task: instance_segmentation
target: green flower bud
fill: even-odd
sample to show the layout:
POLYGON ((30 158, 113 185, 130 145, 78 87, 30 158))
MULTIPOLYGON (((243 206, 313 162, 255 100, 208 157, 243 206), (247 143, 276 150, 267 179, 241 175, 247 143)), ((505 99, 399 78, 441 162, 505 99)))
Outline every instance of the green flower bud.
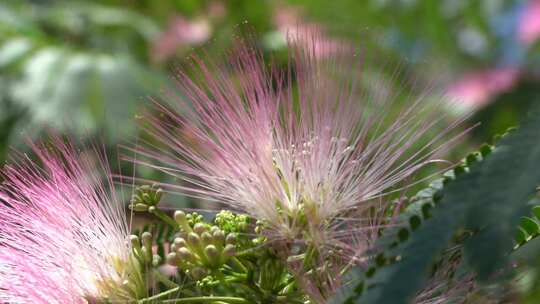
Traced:
POLYGON ((264 241, 264 238, 260 237, 256 238, 255 237, 252 241, 252 244, 255 246, 261 245, 264 241))
POLYGON ((201 241, 199 235, 193 232, 192 232, 188 234, 188 239, 187 239, 190 244, 194 247, 200 247, 201 245, 201 241))
POLYGON ((152 234, 149 232, 143 232, 141 236, 142 241, 143 245, 149 248, 151 248, 153 239, 152 234))
POLYGON ((141 203, 137 203, 133 204, 133 203, 129 205, 129 208, 134 211, 139 212, 144 212, 148 210, 148 205, 141 203))
POLYGON ((207 245, 204 250, 205 254, 208 258, 210 262, 212 262, 219 261, 220 253, 217 248, 213 245, 207 245))
POLYGON ((174 214, 174 218, 177 223, 181 225, 182 223, 186 221, 186 215, 183 211, 179 210, 176 210, 174 214))
POLYGON ((213 232, 213 237, 216 243, 220 244, 218 245, 223 245, 223 244, 225 241, 225 236, 224 232, 218 229, 218 230, 213 232))
POLYGON ((131 199, 131 201, 134 206, 138 204, 143 204, 147 206, 154 206, 158 204, 161 198, 162 194, 161 188, 159 190, 157 183, 151 186, 147 185, 143 185, 136 188, 135 192, 131 199))
POLYGON ((229 244, 227 245, 226 245, 223 251, 223 255, 229 257, 231 257, 235 255, 236 253, 236 247, 234 245, 230 244, 229 244))
POLYGON ((184 238, 178 237, 174 239, 174 244, 178 249, 182 247, 187 247, 187 244, 184 238))
POLYGON ((191 232, 192 230, 188 222, 187 216, 183 211, 179 210, 176 210, 174 214, 174 219, 179 226, 187 233, 191 232))
POLYGON ((208 232, 204 232, 203 234, 202 232, 201 238, 204 244, 207 245, 212 243, 213 242, 213 238, 211 234, 208 232))
POLYGON ((249 225, 245 222, 240 222, 239 224, 238 222, 238 227, 239 231, 242 231, 243 232, 247 230, 248 226, 249 225))
POLYGON ((194 212, 187 215, 188 222, 193 226, 197 223, 203 222, 204 218, 203 216, 198 214, 197 212, 194 212))
POLYGON ((160 265, 162 259, 161 256, 160 256, 156 254, 152 256, 152 266, 156 267, 160 265))
POLYGON ((205 269, 200 267, 194 267, 190 272, 191 276, 196 280, 199 280, 205 277, 206 275, 207 274, 205 269))
POLYGON ((134 235, 130 235, 130 239, 131 245, 134 249, 140 249, 141 245, 140 241, 138 236, 134 235))
POLYGON ((215 226, 212 226, 210 230, 210 231, 213 235, 215 232, 220 230, 219 227, 215 226))
POLYGON ((194 260, 194 256, 188 248, 183 247, 179 249, 178 250, 178 255, 181 259, 186 261, 193 262, 194 260))
POLYGON ((233 245, 237 243, 237 237, 235 233, 229 233, 226 237, 225 241, 226 241, 227 244, 231 244, 233 245))
POLYGON ((154 213, 156 209, 156 207, 155 206, 152 206, 148 207, 148 212, 150 213, 154 213))
POLYGON ((135 194, 134 194, 130 200, 130 203, 135 204, 142 202, 142 200, 139 195, 135 194))
POLYGON ((154 198, 153 198, 154 200, 159 202, 161 200, 163 193, 162 189, 157 189, 154 194, 154 198))
POLYGON ((177 254, 173 252, 171 252, 166 256, 166 260, 167 264, 175 266, 177 266, 178 262, 179 262, 179 258, 177 254))
POLYGON ((144 259, 149 262, 151 262, 152 256, 152 248, 144 245, 141 249, 142 249, 144 259))
POLYGON ((206 231, 206 228, 204 224, 200 223, 196 223, 193 228, 193 229, 196 233, 200 235, 206 231))

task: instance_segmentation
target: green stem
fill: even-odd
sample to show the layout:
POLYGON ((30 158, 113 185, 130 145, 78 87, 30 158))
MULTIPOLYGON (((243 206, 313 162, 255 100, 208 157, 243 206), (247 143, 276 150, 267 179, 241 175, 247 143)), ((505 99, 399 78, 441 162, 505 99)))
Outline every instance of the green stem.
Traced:
MULTIPOLYGON (((234 297, 189 297, 187 298, 173 299, 160 301, 160 303, 205 303, 216 302, 220 301, 231 304, 245 304, 250 303, 246 299, 242 298, 234 297)), ((171 295, 175 293, 180 292, 181 289, 179 285, 178 287, 171 289, 153 296, 139 300, 137 303, 140 304, 149 303, 171 295)))
POLYGON ((153 214, 167 224, 173 227, 175 230, 179 228, 178 225, 174 219, 173 219, 164 212, 159 209, 156 206, 152 213, 153 214))
POLYGON ((211 297, 195 297, 178 299, 166 300, 165 300, 160 303, 171 303, 169 304, 176 303, 202 303, 219 302, 219 301, 231 304, 245 304, 249 303, 246 299, 237 297, 217 297, 219 296, 214 297, 210 296, 211 297))
POLYGON ((235 266, 241 270, 241 272, 246 273, 248 272, 248 270, 238 258, 234 256, 235 257, 231 257, 230 261, 231 260, 235 266))
POLYGON ((259 249, 257 248, 252 248, 239 252, 234 256, 236 257, 253 256, 254 256, 256 251, 259 249))
POLYGON ((171 289, 161 293, 157 294, 153 296, 142 299, 138 301, 138 304, 150 303, 151 302, 170 295, 180 291, 181 289, 179 285, 178 287, 171 289))

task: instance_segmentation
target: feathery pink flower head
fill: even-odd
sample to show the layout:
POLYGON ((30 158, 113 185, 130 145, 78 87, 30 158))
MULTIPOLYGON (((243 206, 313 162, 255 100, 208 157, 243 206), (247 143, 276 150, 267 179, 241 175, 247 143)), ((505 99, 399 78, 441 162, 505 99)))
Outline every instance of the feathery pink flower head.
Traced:
POLYGON ((55 137, 50 147, 33 145, 33 149, 43 166, 23 155, 19 155, 19 163, 5 166, 3 173, 5 180, 0 189, 0 302, 19 303, 85 303, 89 300, 113 296, 112 299, 122 299, 125 290, 118 287, 123 284, 128 270, 130 247, 127 237, 128 229, 123 208, 107 190, 113 190, 111 182, 102 183, 97 164, 88 157, 81 157, 74 147, 55 137))
POLYGON ((182 185, 162 185, 172 191, 224 203, 267 223, 273 240, 303 240, 318 244, 328 244, 343 218, 349 211, 368 210, 375 199, 405 186, 400 184, 423 166, 433 161, 434 156, 453 141, 446 136, 459 121, 452 122, 448 128, 432 132, 446 119, 444 115, 430 116, 439 103, 424 102, 421 98, 409 104, 397 114, 391 114, 392 95, 381 93, 385 88, 373 83, 369 77, 357 76, 354 72, 359 65, 347 59, 352 51, 345 45, 343 52, 336 52, 334 57, 321 59, 316 56, 325 45, 315 34, 310 34, 311 44, 299 46, 292 41, 288 68, 283 71, 268 67, 258 51, 245 45, 224 65, 217 67, 194 58, 195 76, 189 76, 187 72, 179 72, 178 81, 180 96, 169 95, 177 103, 178 111, 168 106, 157 104, 159 115, 149 117, 149 133, 160 142, 159 146, 149 144, 137 151, 151 161, 139 159, 138 162, 152 166, 184 181, 182 185))

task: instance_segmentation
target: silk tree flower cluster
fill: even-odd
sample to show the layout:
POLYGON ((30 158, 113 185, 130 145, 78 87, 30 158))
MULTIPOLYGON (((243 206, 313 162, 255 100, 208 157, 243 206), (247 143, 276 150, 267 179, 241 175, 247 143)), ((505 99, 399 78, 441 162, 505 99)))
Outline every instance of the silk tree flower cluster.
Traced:
POLYGON ((127 281, 128 276, 136 276, 138 271, 130 257, 130 245, 128 241, 128 226, 121 206, 108 191, 112 186, 111 180, 101 183, 101 174, 97 169, 102 160, 80 157, 72 145, 55 137, 50 146, 33 146, 33 150, 38 157, 39 161, 30 160, 25 154, 18 155, 19 164, 5 166, 3 170, 4 181, 0 190, 0 301, 7 303, 85 303, 103 298, 118 301, 134 299, 146 292, 145 282, 127 281), (38 161, 43 164, 42 168, 38 166, 38 161))
MULTIPOLYGON (((37 161, 19 153, 3 170, 4 181, 0 189, 0 303, 326 303, 345 282, 344 275, 351 267, 367 265, 377 251, 372 245, 384 228, 402 225, 397 216, 401 210, 399 195, 420 181, 411 177, 426 165, 440 161, 436 158, 461 135, 451 133, 462 120, 450 120, 436 111, 438 104, 420 98, 409 103, 396 112, 397 95, 388 94, 380 83, 373 83, 367 75, 355 72, 363 63, 348 46, 328 45, 315 35, 302 38, 302 45, 291 41, 289 63, 285 68, 266 63, 260 52, 243 43, 225 64, 213 64, 195 57, 192 69, 179 72, 178 83, 180 95, 168 95, 176 104, 155 103, 157 115, 143 116, 153 142, 135 146, 136 162, 168 173, 180 182, 173 184, 155 182, 135 187, 128 207, 133 212, 129 218, 145 212, 152 217, 144 227, 132 228, 122 202, 118 199, 105 156, 101 152, 83 153, 67 141, 54 136, 49 143, 32 145, 37 161), (211 219, 200 214, 166 210, 160 203, 165 192, 175 192, 220 203, 227 207, 211 219), (317 56, 325 48, 332 48, 332 58, 317 56)), ((461 296, 470 284, 449 284, 441 274, 415 299, 419 303, 442 303, 449 297, 461 296)))
POLYGON ((146 159, 137 161, 172 175, 184 184, 162 184, 166 190, 221 203, 259 220, 268 243, 278 251, 312 298, 323 303, 339 284, 340 274, 352 263, 358 263, 382 226, 392 224, 385 216, 392 207, 385 197, 392 192, 398 192, 410 186, 409 178, 422 167, 436 161, 436 156, 456 140, 448 134, 461 120, 445 121, 446 117, 433 115, 440 102, 431 103, 421 99, 411 101, 397 114, 390 113, 395 107, 394 96, 366 90, 365 86, 380 88, 369 81, 369 77, 354 72, 363 62, 354 62, 355 55, 349 47, 336 48, 335 44, 327 45, 315 35, 310 35, 311 47, 290 42, 291 53, 288 67, 284 69, 268 67, 261 53, 245 44, 222 66, 194 57, 192 71, 179 71, 178 82, 180 95, 169 94, 174 106, 156 103, 159 115, 145 117, 150 126, 147 132, 157 140, 134 150, 146 159), (316 56, 325 47, 332 48, 334 56, 330 60, 316 56), (444 122, 450 127, 439 128, 444 122))

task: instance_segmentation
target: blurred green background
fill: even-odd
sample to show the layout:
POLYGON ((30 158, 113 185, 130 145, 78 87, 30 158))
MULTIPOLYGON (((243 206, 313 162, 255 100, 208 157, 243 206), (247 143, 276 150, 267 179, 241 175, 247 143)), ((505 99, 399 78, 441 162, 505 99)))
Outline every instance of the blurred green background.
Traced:
POLYGON ((433 80, 448 87, 450 93, 462 100, 457 110, 475 112, 474 121, 481 120, 484 124, 472 134, 481 141, 515 123, 530 102, 534 102, 536 93, 538 54, 535 41, 540 32, 540 5, 538 1, 398 0, 334 1, 218 1, 153 1, 117 0, 85 1, 8 1, 0 3, 0 159, 5 158, 6 147, 19 144, 22 138, 39 136, 44 127, 91 137, 99 133, 111 144, 131 139, 137 134, 133 117, 148 100, 169 84, 172 71, 190 54, 202 47, 209 52, 219 52, 230 48, 236 34, 248 27, 266 51, 283 49, 285 36, 289 31, 308 32, 315 26, 323 27, 327 40, 349 39, 355 43, 375 48, 390 60, 399 60, 408 73, 421 80, 433 80))
MULTIPOLYGON (((337 1, 315 0, 228 0, 176 0, 20 1, 5 0, 0 2, 0 161, 5 162, 10 147, 24 150, 24 139, 35 139, 52 130, 79 138, 83 142, 104 141, 112 156, 116 154, 118 144, 136 144, 139 132, 136 119, 150 103, 151 97, 159 99, 163 90, 174 87, 172 77, 176 68, 186 62, 187 56, 202 49, 210 55, 223 53, 233 47, 235 38, 248 32, 263 51, 278 54, 286 51, 286 35, 302 35, 319 28, 323 30, 323 38, 329 42, 348 43, 367 48, 392 66, 399 64, 403 72, 389 82, 387 90, 402 89, 413 95, 418 94, 410 79, 435 88, 430 91, 435 97, 444 92, 458 101, 444 110, 453 115, 471 114, 468 124, 481 123, 450 156, 454 161, 519 121, 540 96, 540 0, 345 0, 337 1)), ((138 168, 137 176, 153 179, 165 179, 149 169, 138 168)), ((390 68, 373 75, 384 81, 394 70, 390 68)), ((132 172, 129 163, 120 162, 123 172, 132 172)), ((197 205, 184 198, 179 203, 197 205)))
MULTIPOLYGON (((406 95, 419 94, 412 82, 435 88, 428 91, 435 97, 444 92, 459 101, 445 109, 453 115, 471 114, 469 125, 480 122, 461 146, 449 156, 457 161, 472 149, 518 122, 532 103, 537 102, 540 60, 537 39, 540 35, 540 1, 408 0, 354 0, 330 1, 318 0, 258 1, 240 0, 220 1, 172 0, 168 1, 134 0, 68 1, 6 1, 0 3, 0 161, 6 160, 9 147, 24 149, 23 141, 28 138, 37 138, 52 130, 80 138, 82 142, 100 140, 114 155, 118 145, 135 143, 139 135, 136 118, 149 106, 151 98, 161 99, 164 90, 175 89, 172 81, 175 69, 187 62, 187 56, 202 49, 211 56, 232 49, 236 37, 249 34, 264 51, 279 55, 286 52, 286 35, 304 35, 316 29, 323 29, 323 39, 331 43, 349 43, 369 50, 388 67, 400 64, 402 73, 391 78, 387 90, 404 90, 406 95)), ((144 168, 138 168, 138 176, 154 179, 166 178, 144 168)), ((395 70, 387 68, 373 74, 382 81, 388 80, 395 70)), ((130 171, 129 164, 120 162, 124 171, 130 171)))
POLYGON ((88 137, 98 134, 112 147, 120 141, 129 142, 137 133, 133 118, 149 100, 149 96, 159 96, 159 91, 170 85, 171 72, 190 54, 202 48, 211 53, 230 49, 235 35, 247 28, 266 51, 278 51, 285 47, 285 36, 292 31, 300 33, 309 31, 318 26, 325 30, 325 39, 339 41, 349 40, 354 43, 376 49, 380 56, 403 65, 406 77, 435 82, 436 86, 448 89, 450 94, 460 99, 459 105, 449 110, 475 113, 471 121, 481 121, 482 125, 473 132, 474 141, 480 142, 514 124, 536 98, 539 60, 536 41, 540 31, 540 3, 536 1, 405 0, 283 1, 198 1, 194 0, 162 1, 140 0, 62 1, 8 1, 0 3, 0 160, 5 158, 8 145, 18 147, 24 137, 38 137, 44 130, 53 129, 88 137))
MULTIPOLYGON (((323 30, 323 38, 329 42, 348 43, 369 49, 390 66, 400 64, 403 72, 387 84, 417 94, 411 80, 433 87, 430 91, 435 97, 443 91, 459 101, 445 109, 453 114, 471 114, 470 123, 482 122, 469 135, 468 140, 449 156, 457 161, 469 150, 518 122, 532 103, 537 102, 540 60, 537 39, 540 35, 540 1, 496 0, 485 1, 463 0, 354 0, 330 1, 318 0, 258 1, 240 0, 220 1, 172 0, 168 1, 134 0, 67 1, 6 1, 0 2, 0 161, 6 160, 9 147, 24 149, 24 138, 37 138, 51 130, 76 136, 83 141, 105 140, 107 148, 114 152, 118 144, 133 143, 139 135, 136 119, 150 103, 151 97, 159 99, 164 89, 174 89, 172 78, 176 68, 186 62, 189 55, 203 49, 211 56, 231 49, 236 37, 249 33, 265 52, 278 54, 286 48, 286 35, 305 35, 316 28, 323 30)), ((374 75, 382 80, 388 78, 394 69, 387 68, 374 75)), ((138 175, 155 179, 157 173, 142 171, 138 175)))
MULTIPOLYGON (((260 1, 238 0, 177 0, 21 1, 8 0, 0 2, 0 161, 5 161, 10 147, 24 149, 24 139, 37 138, 52 130, 78 137, 82 142, 102 140, 115 156, 118 144, 133 144, 140 135, 136 118, 148 108, 152 98, 160 99, 166 89, 176 90, 173 83, 175 69, 187 62, 187 57, 202 50, 212 56, 230 50, 234 45, 236 37, 248 34, 263 50, 277 56, 286 52, 286 35, 301 36, 322 28, 324 40, 331 43, 346 43, 369 50, 386 66, 372 75, 388 86, 386 90, 403 90, 403 95, 412 96, 425 92, 417 87, 434 87, 428 92, 437 98, 442 91, 459 101, 445 109, 453 115, 471 114, 468 125, 481 123, 449 157, 457 161, 471 150, 519 121, 530 105, 537 101, 540 63, 537 40, 540 35, 540 1, 496 0, 485 1, 463 0, 352 0, 332 1, 316 0, 260 1), (399 76, 392 74, 396 65, 401 65, 399 76)), ((141 166, 136 175, 153 179, 166 178, 141 166)), ((131 171, 129 163, 119 162, 124 174, 131 171)))

